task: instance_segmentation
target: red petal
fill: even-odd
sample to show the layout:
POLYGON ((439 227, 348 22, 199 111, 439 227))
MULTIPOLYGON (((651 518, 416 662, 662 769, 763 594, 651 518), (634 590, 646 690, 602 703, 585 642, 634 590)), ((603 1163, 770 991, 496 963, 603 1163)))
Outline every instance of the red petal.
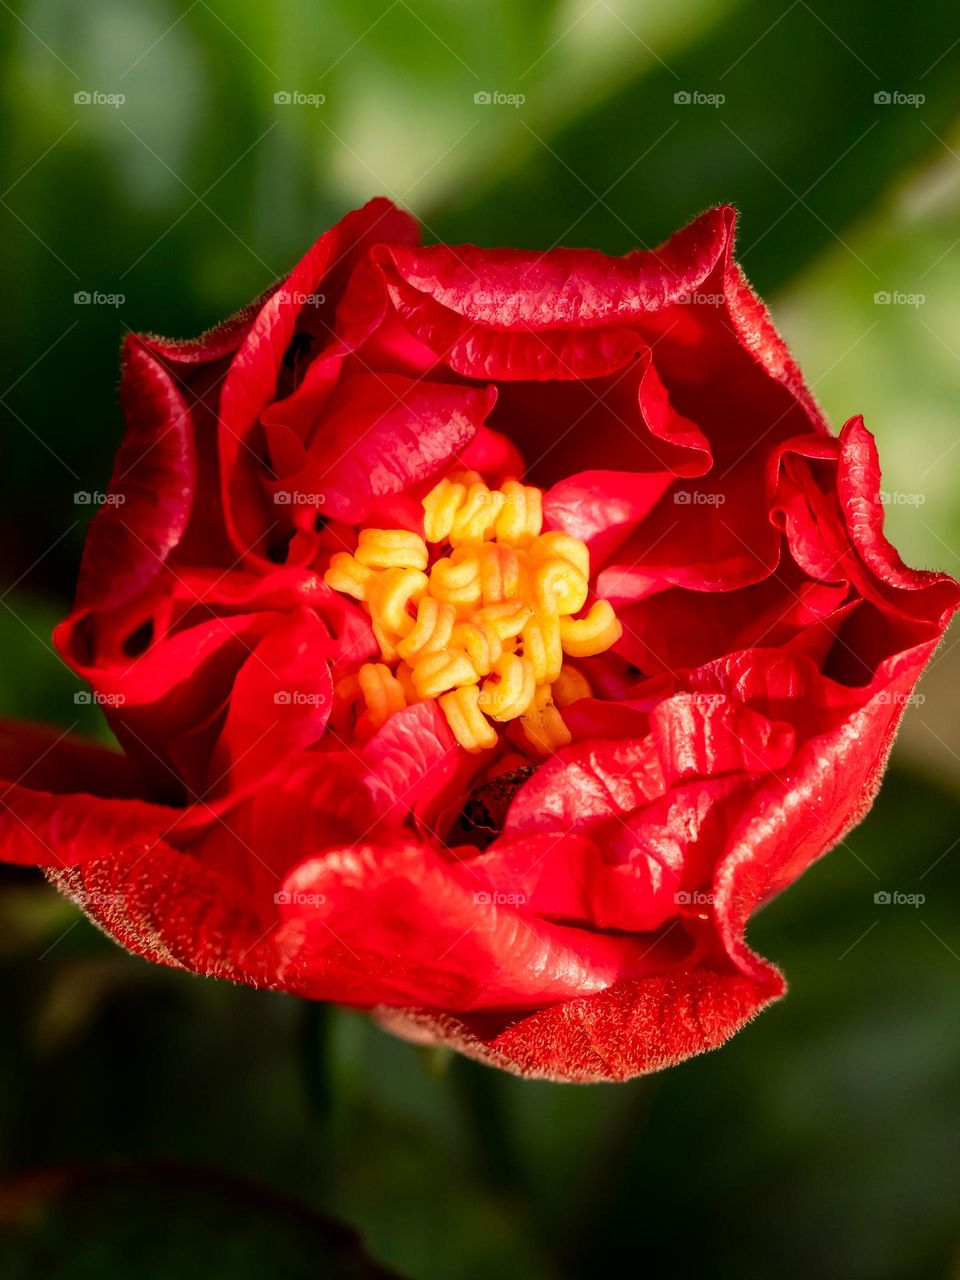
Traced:
MULTIPOLYGON (((132 598, 154 579, 185 530, 192 502, 195 478, 191 412, 173 378, 135 337, 125 344, 120 397, 127 429, 116 459, 108 492, 114 500, 100 507, 88 531, 77 594, 77 609, 84 610, 116 606, 132 598)), ((80 619, 75 613, 65 628, 76 626, 80 619)))
POLYGON ((489 1026, 481 1019, 466 1021, 425 1009, 380 1009, 377 1015, 386 1029, 422 1043, 444 1043, 471 1057, 522 1076, 578 1083, 620 1081, 672 1066, 696 1054, 718 1047, 766 1006, 783 994, 785 986, 779 973, 769 965, 762 981, 754 982, 736 973, 684 969, 638 981, 622 982, 598 994, 565 1002, 526 1017, 506 1017, 489 1026))
POLYGON ((280 477, 270 489, 316 495, 324 514, 353 525, 364 521, 376 500, 402 493, 406 488, 433 475, 467 445, 495 403, 496 388, 475 388, 411 380, 395 375, 362 374, 345 380, 331 398, 302 472, 280 477))
POLYGON ((0 859, 9 862, 55 867, 85 862, 122 849, 135 848, 141 854, 176 817, 176 811, 125 797, 131 788, 129 764, 120 754, 48 731, 4 723, 2 774, 0 785, 0 859), (57 788, 90 786, 90 792, 55 794, 57 788))
POLYGON ((304 610, 278 621, 252 651, 237 674, 231 691, 226 720, 210 760, 205 792, 207 800, 220 795, 233 800, 264 781, 273 770, 283 768, 288 757, 320 740, 324 732, 332 706, 332 682, 325 654, 329 649, 328 635, 314 613, 304 610))
POLYGON ((623 976, 637 976, 683 954, 688 945, 679 935, 660 944, 649 938, 608 937, 549 923, 523 912, 522 905, 490 901, 482 878, 473 875, 468 864, 450 864, 422 845, 372 846, 360 844, 310 859, 288 875, 283 887, 281 946, 287 941, 309 960, 304 976, 310 994, 356 1005, 421 1002, 438 1007, 464 1009, 530 1007, 609 986, 623 976))

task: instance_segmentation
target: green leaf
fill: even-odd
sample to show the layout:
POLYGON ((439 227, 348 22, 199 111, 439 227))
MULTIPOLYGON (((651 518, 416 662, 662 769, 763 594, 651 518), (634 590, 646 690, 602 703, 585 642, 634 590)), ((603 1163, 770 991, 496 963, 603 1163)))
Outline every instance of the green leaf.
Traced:
POLYGON ((555 133, 531 113, 519 120, 517 161, 509 171, 496 175, 485 192, 453 192, 429 219, 443 238, 543 248, 559 243, 591 245, 616 253, 656 243, 708 205, 728 200, 742 210, 741 247, 749 275, 763 291, 784 282, 825 247, 843 242, 847 225, 869 207, 896 173, 932 149, 933 140, 924 125, 941 132, 956 111, 955 85, 960 45, 949 48, 956 10, 949 0, 905 7, 896 0, 853 0, 841 7, 797 1, 776 14, 761 0, 735 7, 693 47, 651 63, 641 27, 621 33, 623 42, 635 51, 638 75, 555 133), (895 91, 926 96, 921 107, 876 103, 875 94, 895 91), (674 101, 677 94, 724 95, 721 105, 674 101))
POLYGON ((398 1276, 367 1257, 357 1235, 334 1221, 309 1212, 258 1187, 174 1167, 102 1166, 8 1181, 0 1187, 0 1279, 5 1280, 73 1280, 88 1276, 103 1280, 171 1280, 263 1280, 373 1280, 398 1276))

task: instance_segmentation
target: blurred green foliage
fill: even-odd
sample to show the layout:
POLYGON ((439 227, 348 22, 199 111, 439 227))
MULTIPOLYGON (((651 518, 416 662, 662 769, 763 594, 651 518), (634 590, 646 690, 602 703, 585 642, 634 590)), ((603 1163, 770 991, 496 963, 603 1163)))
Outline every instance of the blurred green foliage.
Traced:
MULTIPOLYGON (((422 218, 426 237, 526 245, 587 244, 616 252, 657 241, 711 203, 730 201, 741 210, 740 253, 836 426, 858 411, 880 438, 892 533, 910 562, 959 570, 960 202, 960 13, 947 0, 762 3, 749 0, 530 0, 263 2, 238 0, 10 0, 0 8, 2 378, 0 404, 5 434, 0 694, 3 712, 96 730, 97 718, 48 646, 50 625, 67 607, 90 508, 72 495, 104 488, 121 428, 116 403, 117 347, 128 328, 193 335, 253 297, 350 206, 387 192, 422 218), (324 95, 322 106, 275 102, 276 93, 324 95), (75 303, 78 292, 123 295, 122 304, 75 303), (125 95, 122 105, 75 101, 75 94, 125 95), (524 102, 475 102, 484 92, 524 102)), ((791 977, 792 994, 720 1052, 630 1086, 581 1089, 522 1082, 392 1041, 360 1018, 156 970, 116 950, 31 873, 6 873, 0 891, 5 1036, 0 1056, 0 1156, 7 1171, 109 1157, 177 1159, 263 1180, 359 1228, 379 1260, 418 1280, 497 1274, 535 1280, 610 1274, 836 1277, 851 1280, 915 1280, 959 1273, 960 957, 957 665, 949 638, 908 722, 879 806, 858 832, 757 920, 751 940, 791 977), (925 893, 923 907, 876 906, 874 892, 925 893)))

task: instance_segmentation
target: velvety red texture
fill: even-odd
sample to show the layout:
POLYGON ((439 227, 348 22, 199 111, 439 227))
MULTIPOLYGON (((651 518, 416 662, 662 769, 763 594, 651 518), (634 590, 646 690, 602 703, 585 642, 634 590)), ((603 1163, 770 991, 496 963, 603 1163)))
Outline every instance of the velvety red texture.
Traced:
POLYGON ((780 972, 744 941, 749 916, 839 841, 871 804, 903 707, 958 602, 958 586, 943 574, 907 570, 883 535, 875 443, 858 417, 833 436, 780 338, 733 260, 734 212, 711 209, 658 249, 613 259, 591 250, 522 251, 419 245, 414 222, 378 199, 325 233, 284 281, 231 321, 191 343, 134 335, 124 347, 121 398, 127 428, 105 504, 90 526, 74 610, 55 634, 61 655, 94 689, 124 753, 16 725, 0 735, 2 857, 39 865, 122 945, 156 962, 373 1011, 388 1028, 524 1074, 571 1081, 623 1080, 717 1046, 785 989, 780 972), (594 692, 563 710, 574 741, 543 762, 512 732, 480 757, 462 751, 433 702, 400 711, 368 742, 357 741, 332 692, 337 679, 377 652, 365 612, 322 581, 331 553, 355 546, 360 525, 418 527, 429 483, 465 463, 494 483, 516 473, 545 488, 545 522, 591 545, 594 592, 614 602, 625 629, 614 651, 579 663, 594 692))

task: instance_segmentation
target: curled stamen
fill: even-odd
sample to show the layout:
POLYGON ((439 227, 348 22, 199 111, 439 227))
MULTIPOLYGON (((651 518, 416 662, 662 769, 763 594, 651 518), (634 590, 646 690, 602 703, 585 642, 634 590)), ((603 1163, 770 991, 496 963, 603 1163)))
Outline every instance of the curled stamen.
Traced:
POLYGON ((492 491, 475 472, 459 471, 439 481, 423 499, 425 539, 408 530, 361 529, 356 554, 332 555, 325 577, 329 585, 355 597, 367 607, 382 662, 364 664, 362 677, 347 702, 363 697, 366 707, 357 721, 358 732, 367 736, 398 708, 436 698, 456 739, 468 751, 486 750, 498 742, 495 724, 517 720, 530 748, 543 755, 571 741, 559 708, 590 694, 590 685, 579 670, 564 663, 564 654, 583 659, 608 649, 623 631, 608 602, 597 600, 581 618, 589 593, 590 559, 588 548, 577 538, 558 530, 542 532, 542 496, 539 489, 511 479, 492 491), (450 548, 430 566, 429 542, 450 548))

